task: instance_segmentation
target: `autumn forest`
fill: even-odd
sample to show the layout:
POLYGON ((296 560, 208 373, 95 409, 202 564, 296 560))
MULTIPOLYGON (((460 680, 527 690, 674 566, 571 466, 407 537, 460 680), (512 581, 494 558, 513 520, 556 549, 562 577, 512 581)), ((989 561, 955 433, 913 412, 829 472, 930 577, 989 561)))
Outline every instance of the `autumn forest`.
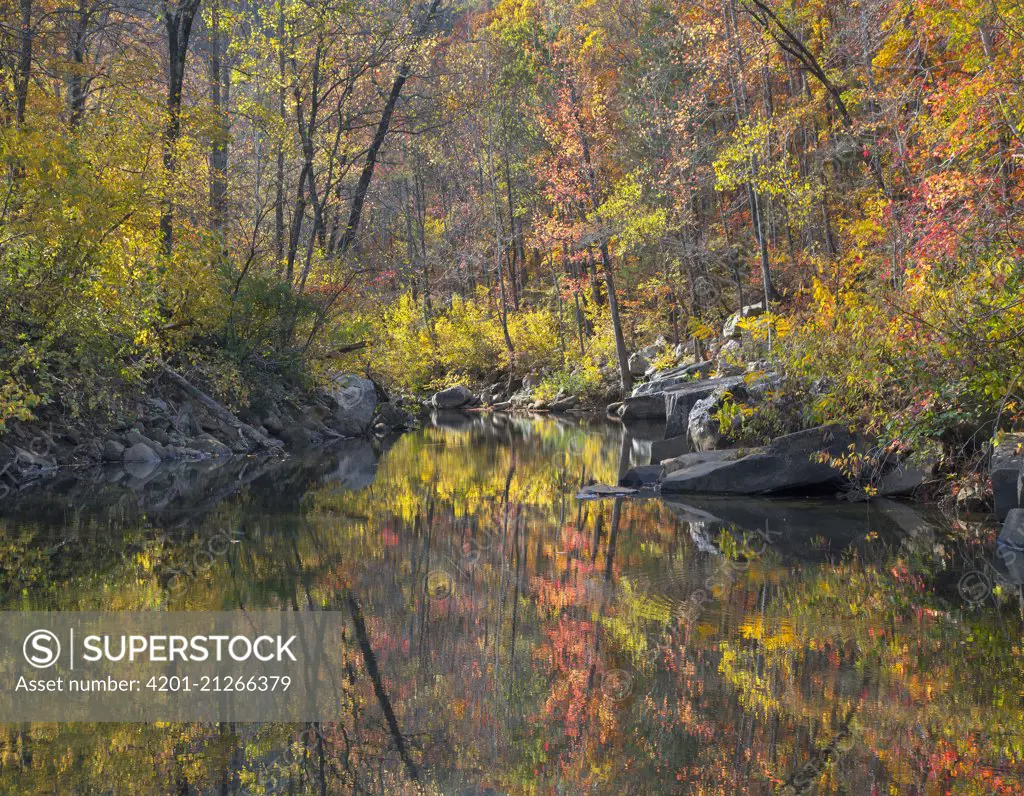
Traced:
POLYGON ((170 362, 233 407, 270 379, 305 384, 342 363, 405 393, 535 374, 534 395, 621 396, 632 384, 629 353, 655 342, 654 368, 670 365, 672 347, 684 343, 698 358, 731 311, 767 299, 769 311, 749 325, 798 385, 827 380, 806 410, 819 420, 858 419, 892 438, 955 436, 982 420, 1012 426, 1021 350, 1021 62, 1024 10, 1017 2, 733 0, 695 2, 503 0, 495 3, 182 0, 21 0, 4 4, 0 32, 4 199, 0 216, 0 422, 30 419, 48 407, 68 417, 116 413, 119 402, 139 392, 160 362, 170 362))

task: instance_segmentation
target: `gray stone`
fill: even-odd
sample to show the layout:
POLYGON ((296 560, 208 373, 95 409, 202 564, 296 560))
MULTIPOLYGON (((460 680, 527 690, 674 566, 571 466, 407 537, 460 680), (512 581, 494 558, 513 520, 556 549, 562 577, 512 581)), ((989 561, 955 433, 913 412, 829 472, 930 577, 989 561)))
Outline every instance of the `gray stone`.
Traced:
POLYGON ((1021 506, 1020 484, 1022 469, 1024 465, 1024 434, 1007 434, 994 449, 991 458, 991 481, 995 512, 999 520, 1006 518, 1011 509, 1021 506))
POLYGON ((661 465, 645 465, 629 469, 619 480, 619 486, 634 488, 651 488, 657 485, 663 475, 664 471, 661 465))
POLYGON ((639 351, 629 356, 628 362, 628 366, 630 374, 635 377, 643 376, 651 364, 639 351))
POLYGON ((125 439, 130 446, 144 445, 153 451, 162 459, 167 459, 167 453, 165 447, 160 443, 142 434, 133 428, 125 434, 125 439))
POLYGON ((667 459, 673 458, 689 452, 690 448, 688 438, 685 434, 667 439, 652 441, 651 450, 651 464, 658 464, 667 459))
POLYGON ((414 425, 415 421, 412 415, 404 410, 393 402, 386 402, 379 405, 376 419, 378 423, 383 423, 390 429, 406 429, 410 428, 414 425))
POLYGON ((471 391, 463 385, 457 385, 452 387, 442 390, 434 394, 431 401, 432 405, 437 409, 442 410, 451 410, 460 408, 470 404, 474 397, 471 391))
POLYGON ((109 439, 104 442, 103 449, 103 460, 109 462, 118 462, 123 461, 123 455, 125 450, 125 446, 117 440, 109 439))
POLYGON ((636 397, 666 391, 678 385, 691 382, 695 379, 705 377, 711 372, 715 365, 711 360, 661 371, 649 381, 639 385, 634 389, 632 395, 636 397))
POLYGON ((284 428, 284 424, 278 415, 272 412, 265 415, 262 419, 262 424, 271 435, 280 436, 280 434, 284 428))
POLYGON ((583 487, 577 494, 576 498, 580 500, 593 500, 610 498, 627 497, 636 494, 636 489, 626 487, 610 486, 602 484, 594 484, 583 487))
POLYGON ((331 394, 337 405, 334 415, 334 427, 342 436, 355 437, 365 435, 371 426, 378 399, 376 386, 372 381, 353 374, 339 374, 332 379, 331 394))
POLYGON ((1008 513, 997 541, 995 556, 996 570, 1005 575, 1007 581, 1013 585, 1024 585, 1024 508, 1013 508, 1008 513))
POLYGON ((564 412, 573 409, 578 402, 577 398, 574 396, 568 396, 552 402, 549 407, 552 412, 564 412))
POLYGON ((839 473, 828 465, 815 460, 816 454, 826 452, 834 457, 844 454, 855 440, 846 427, 838 425, 818 427, 777 438, 768 447, 731 461, 710 461, 685 468, 669 475, 662 481, 662 491, 668 493, 767 494, 786 492, 794 493, 819 491, 831 484, 838 485, 842 479, 839 473))
POLYGON ((875 486, 877 497, 892 497, 911 496, 927 481, 927 474, 922 470, 914 466, 901 464, 884 475, 875 486))
POLYGON ((666 438, 687 433, 690 412, 697 401, 709 397, 719 390, 733 390, 745 383, 742 376, 731 376, 686 383, 667 391, 665 395, 665 414, 667 423, 665 433, 666 438))
POLYGON ((221 442, 210 435, 203 435, 190 441, 188 447, 215 456, 230 456, 232 452, 230 447, 221 442))
POLYGON ((634 422, 646 420, 663 420, 666 416, 666 399, 662 393, 625 398, 617 410, 618 415, 624 423, 628 424, 634 422))
POLYGON ((122 460, 126 463, 139 463, 144 464, 159 463, 161 459, 160 455, 149 445, 140 442, 132 445, 124 450, 122 460))
POLYGON ((704 464, 734 461, 746 455, 764 450, 759 448, 743 450, 739 449, 715 450, 703 452, 691 452, 672 458, 663 460, 661 463, 666 475, 704 464))
POLYGON ((739 320, 760 315, 764 312, 763 301, 755 304, 745 306, 739 311, 730 316, 724 324, 722 337, 727 339, 742 337, 742 332, 738 326, 739 320))

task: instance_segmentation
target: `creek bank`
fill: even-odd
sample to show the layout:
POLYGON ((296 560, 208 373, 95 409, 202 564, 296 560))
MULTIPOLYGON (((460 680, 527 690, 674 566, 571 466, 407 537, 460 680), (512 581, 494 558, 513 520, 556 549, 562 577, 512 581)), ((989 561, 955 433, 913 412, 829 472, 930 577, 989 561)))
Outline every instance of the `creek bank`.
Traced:
MULTIPOLYGON (((762 304, 745 306, 727 319, 718 340, 701 344, 694 340, 671 351, 663 343, 634 352, 633 365, 644 359, 653 363, 628 397, 606 406, 608 416, 623 423, 629 433, 653 423, 662 423, 663 433, 650 443, 650 463, 664 472, 653 487, 667 494, 695 494, 820 496, 829 493, 855 501, 892 497, 932 500, 944 494, 962 511, 994 510, 1001 520, 1013 508, 1024 506, 1024 434, 1005 434, 993 448, 989 461, 990 487, 984 478, 964 479, 969 488, 953 488, 956 479, 970 475, 949 455, 943 462, 933 448, 914 450, 901 444, 883 444, 841 425, 807 427, 810 404, 830 386, 824 382, 808 384, 787 379, 781 363, 773 362, 765 342, 754 338, 745 321, 763 313, 762 304)), ((621 486, 650 488, 651 470, 634 469, 622 475, 621 486)), ((923 443, 942 449, 943 439, 923 443)))
POLYGON ((336 373, 321 390, 287 391, 280 385, 262 385, 262 391, 245 406, 233 411, 183 375, 163 365, 143 396, 126 405, 115 419, 65 419, 53 408, 41 411, 35 422, 11 421, 0 440, 0 489, 10 491, 65 468, 117 463, 141 475, 168 463, 257 455, 277 456, 341 440, 381 438, 416 426, 418 421, 407 401, 392 398, 372 380, 350 373, 336 373))

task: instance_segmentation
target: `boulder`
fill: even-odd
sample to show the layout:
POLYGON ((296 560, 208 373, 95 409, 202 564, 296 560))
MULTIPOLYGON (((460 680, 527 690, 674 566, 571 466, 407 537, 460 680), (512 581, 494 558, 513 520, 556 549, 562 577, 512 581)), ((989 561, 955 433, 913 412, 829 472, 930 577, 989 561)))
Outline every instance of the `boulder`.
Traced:
POLYGON ((119 462, 123 461, 123 455, 126 447, 119 441, 112 439, 107 439, 103 445, 103 452, 102 456, 104 461, 109 462, 119 462))
POLYGON ((1005 579, 1011 585, 1024 585, 1024 508, 1013 508, 1008 513, 998 538, 995 553, 995 568, 1005 579))
POLYGON ((468 388, 463 385, 457 385, 440 391, 434 394, 431 400, 432 405, 437 409, 442 410, 452 410, 461 408, 471 403, 474 397, 472 392, 468 388))
POLYGON ((162 444, 146 436, 133 428, 125 434, 125 438, 129 446, 143 445, 151 449, 162 459, 168 458, 166 450, 162 444))
POLYGON ((355 437, 365 435, 371 427, 378 400, 377 387, 372 381, 353 374, 339 374, 332 379, 331 396, 336 402, 333 425, 342 436, 355 437))
POLYGON ((912 465, 901 464, 895 468, 884 474, 875 485, 877 497, 904 497, 913 495, 926 481, 928 476, 923 470, 912 465))
POLYGON ((153 448, 146 444, 141 442, 132 445, 124 450, 122 458, 123 462, 128 463, 155 464, 161 462, 161 457, 153 448))
POLYGON ((823 451, 835 457, 845 453, 856 440, 845 426, 831 425, 813 428, 778 438, 768 446, 734 460, 717 461, 712 460, 686 467, 670 474, 662 482, 662 492, 667 493, 705 493, 754 495, 780 493, 818 493, 830 486, 838 486, 842 481, 841 475, 829 465, 818 462, 815 457, 823 451))
POLYGON ((575 408, 578 401, 575 396, 568 396, 552 402, 549 407, 552 412, 564 412, 575 408))
POLYGON ((738 325, 739 321, 746 318, 753 317, 763 314, 764 310, 763 301, 755 304, 745 306, 739 311, 730 316, 724 324, 722 336, 726 339, 739 338, 742 336, 742 332, 738 325))
POLYGON ((688 424, 690 412, 697 401, 709 397, 719 390, 731 391, 745 384, 743 376, 731 376, 684 383, 665 392, 665 416, 667 423, 665 433, 666 438, 688 433, 688 424))
POLYGON ((624 423, 628 424, 634 422, 646 420, 664 420, 666 416, 666 400, 664 395, 660 393, 626 398, 617 409, 617 414, 624 423))
POLYGON ((628 366, 630 374, 635 377, 643 376, 650 366, 649 362, 639 351, 629 356, 628 362, 628 366))
POLYGON ((696 402, 690 412, 687 427, 687 434, 693 450, 698 452, 714 450, 718 447, 722 439, 721 423, 717 414, 724 404, 727 393, 731 395, 735 401, 743 402, 749 398, 745 383, 735 386, 730 390, 718 389, 711 395, 696 402))
POLYGON ((696 402, 690 412, 688 420, 687 435, 694 451, 702 452, 716 449, 721 438, 720 423, 715 414, 720 407, 721 399, 721 394, 717 392, 696 402))
POLYGON ((994 507, 998 520, 1004 520, 1010 511, 1021 506, 1019 484, 1024 463, 1024 434, 1006 434, 994 449, 991 458, 991 479, 994 507))
POLYGON ((623 475, 619 478, 619 486, 634 488, 653 488, 658 484, 664 472, 663 468, 659 465, 646 465, 631 468, 623 475))

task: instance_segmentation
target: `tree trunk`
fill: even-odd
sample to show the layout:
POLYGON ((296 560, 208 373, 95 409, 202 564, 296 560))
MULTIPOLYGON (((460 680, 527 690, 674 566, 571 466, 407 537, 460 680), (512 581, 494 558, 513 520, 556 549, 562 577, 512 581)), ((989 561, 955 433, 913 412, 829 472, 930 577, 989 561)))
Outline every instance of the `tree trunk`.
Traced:
POLYGON ((173 195, 175 188, 173 184, 177 171, 177 157, 176 148, 180 137, 181 125, 180 115, 185 68, 190 36, 195 16, 202 0, 180 0, 172 5, 171 0, 162 0, 162 15, 168 39, 168 79, 167 118, 163 136, 163 166, 167 184, 165 188, 166 194, 160 220, 161 248, 164 255, 169 257, 173 250, 174 204, 173 195))

